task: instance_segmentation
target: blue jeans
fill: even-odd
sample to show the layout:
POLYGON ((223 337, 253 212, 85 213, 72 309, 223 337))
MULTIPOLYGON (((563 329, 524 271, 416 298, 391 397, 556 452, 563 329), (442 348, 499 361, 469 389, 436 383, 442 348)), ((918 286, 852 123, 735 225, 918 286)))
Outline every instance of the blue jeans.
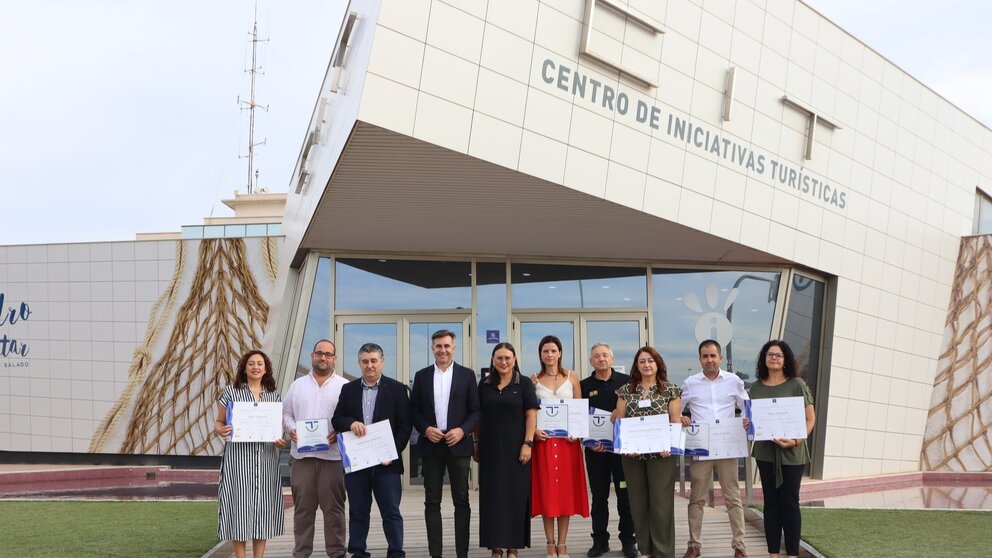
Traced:
POLYGON ((403 543, 403 520, 400 510, 402 487, 401 475, 397 473, 382 473, 379 466, 344 475, 349 505, 349 523, 348 552, 355 558, 370 558, 370 554, 366 551, 373 494, 381 515, 385 537, 388 545, 387 558, 404 558, 403 543))

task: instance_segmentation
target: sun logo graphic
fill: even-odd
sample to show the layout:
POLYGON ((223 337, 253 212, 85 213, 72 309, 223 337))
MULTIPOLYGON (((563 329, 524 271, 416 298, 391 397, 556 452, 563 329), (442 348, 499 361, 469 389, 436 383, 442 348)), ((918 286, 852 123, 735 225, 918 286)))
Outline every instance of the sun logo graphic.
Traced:
POLYGON ((689 309, 701 314, 695 323, 694 332, 697 342, 701 342, 707 339, 713 339, 719 342, 722 346, 726 346, 733 339, 733 325, 727 317, 727 313, 732 306, 739 293, 739 289, 735 287, 730 290, 722 306, 718 306, 720 293, 719 287, 711 282, 706 284, 704 289, 707 308, 705 309, 696 293, 690 291, 684 295, 683 302, 689 309))

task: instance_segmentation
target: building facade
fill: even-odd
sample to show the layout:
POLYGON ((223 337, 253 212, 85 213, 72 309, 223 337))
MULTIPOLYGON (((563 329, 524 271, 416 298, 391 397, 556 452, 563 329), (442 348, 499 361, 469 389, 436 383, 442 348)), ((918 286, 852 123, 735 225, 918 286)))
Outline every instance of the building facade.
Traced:
MULTIPOLYGON (((961 411, 941 412, 958 391, 941 387, 942 356, 957 345, 944 339, 959 257, 974 227, 976 194, 992 185, 992 132, 804 4, 793 0, 714 2, 638 0, 414 0, 402 2, 350 1, 289 189, 278 268, 266 301, 273 305, 255 339, 273 352, 283 388, 309 367, 309 350, 320 337, 336 340, 339 369, 354 377, 358 345, 373 339, 386 349, 386 374, 410 383, 412 372, 430 362, 429 334, 442 326, 458 333, 458 361, 481 371, 496 341, 517 344, 525 372, 538 369, 536 341, 549 332, 563 339, 565 365, 586 373, 589 346, 602 340, 613 346, 619 367, 630 368, 636 347, 651 343, 665 358, 671 380, 679 382, 699 368, 695 350, 701 339, 716 338, 724 345, 727 368, 752 382, 758 349, 769 338, 784 338, 792 345, 815 395, 818 419, 812 442, 814 478, 835 478, 932 469, 990 470, 987 433, 953 436, 961 411)), ((0 265, 9 303, 40 296, 11 278, 23 247, 5 247, 0 265)), ((10 408, 5 450, 34 451, 13 427, 36 427, 10 408)), ((13 402, 24 391, 23 378, 11 375, 7 396, 13 402)), ((987 381, 965 410, 990 401, 987 381)), ((49 332, 27 331, 37 359, 39 338, 49 332)), ((106 396, 120 401, 127 382, 106 396)), ((38 311, 25 323, 41 323, 38 311)))

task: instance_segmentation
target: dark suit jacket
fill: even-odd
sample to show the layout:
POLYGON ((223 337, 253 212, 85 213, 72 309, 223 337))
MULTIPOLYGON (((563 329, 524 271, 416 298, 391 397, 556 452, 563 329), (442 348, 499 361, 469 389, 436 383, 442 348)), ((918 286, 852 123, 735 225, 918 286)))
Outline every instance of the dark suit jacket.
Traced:
MULTIPOLYGON (((447 423, 448 429, 459 427, 465 431, 465 437, 451 449, 455 456, 470 457, 473 453, 472 436, 480 417, 480 408, 477 383, 475 373, 470 369, 454 362, 452 381, 447 413, 447 423)), ((416 373, 412 390, 411 405, 413 424, 420 434, 417 446, 422 456, 427 457, 438 444, 431 442, 424 433, 428 427, 438 427, 434 403, 434 363, 416 373)))
MULTIPOLYGON (((382 375, 379 385, 372 422, 389 419, 399 458, 386 466, 375 466, 378 472, 400 474, 404 472, 402 453, 408 444, 412 429, 408 391, 406 385, 382 375)), ((338 402, 331 422, 334 430, 338 432, 348 432, 354 422, 364 422, 362 402, 363 378, 359 378, 349 382, 342 387, 338 402)))

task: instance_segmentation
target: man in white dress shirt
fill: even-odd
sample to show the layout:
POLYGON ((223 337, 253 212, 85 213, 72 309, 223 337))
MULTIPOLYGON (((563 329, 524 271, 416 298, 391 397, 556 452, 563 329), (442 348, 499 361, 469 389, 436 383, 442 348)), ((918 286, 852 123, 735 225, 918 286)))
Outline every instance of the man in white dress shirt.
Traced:
POLYGON ((316 343, 311 354, 312 367, 308 374, 295 380, 285 395, 283 402, 283 419, 285 429, 290 432, 292 440, 291 486, 294 503, 294 558, 307 558, 312 554, 316 511, 319 505, 323 515, 325 552, 329 558, 338 558, 346 556, 345 535, 345 508, 346 494, 343 467, 335 433, 329 425, 338 402, 342 386, 348 382, 335 372, 336 348, 330 340, 322 339, 316 343), (299 452, 297 421, 315 421, 321 419, 327 422, 329 449, 309 452, 299 452))
MULTIPOLYGON (((682 416, 682 426, 688 426, 691 422, 712 424, 719 420, 733 418, 737 408, 743 410, 744 402, 748 398, 743 381, 736 375, 721 369, 723 360, 720 344, 714 340, 705 340, 699 346, 699 359, 703 371, 688 378, 683 385, 682 398, 683 411, 691 413, 691 417, 682 416)), ((738 458, 710 460, 693 460, 690 465, 691 493, 688 509, 689 536, 688 549, 683 558, 695 558, 701 556, 701 532, 704 508, 713 471, 718 475, 732 530, 732 546, 735 552, 733 558, 743 558, 747 556, 744 541, 745 524, 738 480, 738 458)))

